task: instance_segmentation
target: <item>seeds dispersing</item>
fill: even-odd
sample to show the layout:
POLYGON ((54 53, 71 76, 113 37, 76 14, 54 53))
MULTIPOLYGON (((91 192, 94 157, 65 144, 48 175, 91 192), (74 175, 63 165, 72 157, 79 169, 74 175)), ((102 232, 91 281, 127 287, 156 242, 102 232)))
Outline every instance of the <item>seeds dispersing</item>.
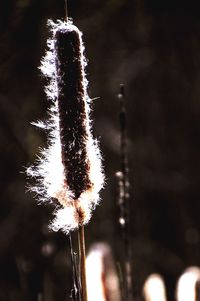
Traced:
POLYGON ((104 176, 102 170, 101 155, 98 147, 98 143, 94 138, 91 130, 90 109, 90 99, 87 93, 87 86, 88 84, 85 73, 86 60, 84 56, 84 48, 82 40, 82 34, 77 27, 73 25, 72 21, 64 21, 58 20, 56 23, 49 19, 48 24, 52 33, 52 37, 47 41, 48 49, 45 56, 42 60, 40 68, 44 76, 48 78, 49 83, 46 87, 46 95, 51 101, 51 106, 49 110, 49 117, 46 123, 39 122, 35 125, 46 130, 48 134, 48 147, 41 152, 35 166, 27 169, 28 175, 36 179, 37 185, 32 188, 39 196, 39 201, 51 201, 56 198, 58 204, 55 214, 55 218, 51 224, 52 229, 57 230, 62 229, 65 233, 87 223, 90 219, 92 211, 99 202, 99 194, 104 182, 104 176))

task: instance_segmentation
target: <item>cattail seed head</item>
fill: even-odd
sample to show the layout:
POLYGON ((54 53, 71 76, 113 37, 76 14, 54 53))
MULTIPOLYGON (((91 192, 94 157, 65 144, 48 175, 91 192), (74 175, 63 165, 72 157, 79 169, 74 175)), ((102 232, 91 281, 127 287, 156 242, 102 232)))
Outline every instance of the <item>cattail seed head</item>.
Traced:
POLYGON ((40 197, 40 201, 56 199, 59 205, 55 213, 55 218, 51 225, 54 230, 62 229, 66 233, 88 222, 91 216, 91 212, 99 201, 99 192, 103 185, 104 180, 104 176, 102 172, 101 157, 97 142, 94 138, 91 130, 90 111, 90 99, 87 93, 87 81, 85 73, 86 60, 84 56, 84 48, 82 40, 82 35, 78 28, 73 25, 71 21, 66 22, 60 21, 54 22, 49 19, 48 23, 52 33, 52 38, 47 41, 48 49, 40 67, 43 74, 48 78, 49 82, 46 88, 46 93, 52 104, 49 113, 49 120, 45 123, 38 122, 38 126, 44 128, 48 131, 48 148, 42 151, 37 163, 35 167, 28 168, 27 172, 29 176, 36 178, 38 185, 32 188, 40 197))
POLYGON ((69 188, 73 193, 75 199, 79 198, 82 192, 93 187, 89 175, 89 154, 87 154, 87 140, 89 134, 87 120, 88 120, 86 102, 87 97, 86 92, 84 78, 83 53, 81 51, 81 39, 79 31, 73 28, 71 31, 69 29, 56 31, 55 38, 56 65, 58 89, 58 111, 59 115, 62 161, 64 167, 67 184, 69 188))

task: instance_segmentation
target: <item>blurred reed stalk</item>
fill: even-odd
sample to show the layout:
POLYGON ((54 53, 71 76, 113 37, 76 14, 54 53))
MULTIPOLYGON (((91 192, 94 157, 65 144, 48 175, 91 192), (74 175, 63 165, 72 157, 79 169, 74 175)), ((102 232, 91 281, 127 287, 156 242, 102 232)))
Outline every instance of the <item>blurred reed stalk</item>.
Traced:
POLYGON ((164 281, 162 276, 158 274, 152 274, 148 276, 143 286, 143 294, 145 301, 167 301, 165 285, 164 281))
POLYGON ((200 268, 196 266, 190 266, 192 267, 188 267, 179 278, 177 283, 176 290, 176 300, 179 301, 198 301, 200 300, 199 297, 200 297, 199 292, 200 272, 200 268))
POLYGON ((123 239, 124 251, 122 271, 123 283, 123 290, 122 292, 123 300, 129 301, 133 301, 132 276, 132 251, 131 242, 130 219, 130 214, 131 210, 130 201, 130 188, 129 173, 127 151, 127 132, 126 134, 127 126, 126 114, 125 101, 125 88, 123 84, 120 85, 120 90, 117 97, 119 101, 120 107, 119 119, 120 127, 120 142, 121 164, 121 169, 116 174, 118 181, 118 203, 120 210, 119 223, 121 228, 123 239))
POLYGON ((119 301, 121 300, 120 296, 120 292, 119 281, 112 252, 110 246, 106 243, 100 242, 92 245, 87 256, 86 262, 87 270, 87 279, 88 297, 88 301, 119 301))

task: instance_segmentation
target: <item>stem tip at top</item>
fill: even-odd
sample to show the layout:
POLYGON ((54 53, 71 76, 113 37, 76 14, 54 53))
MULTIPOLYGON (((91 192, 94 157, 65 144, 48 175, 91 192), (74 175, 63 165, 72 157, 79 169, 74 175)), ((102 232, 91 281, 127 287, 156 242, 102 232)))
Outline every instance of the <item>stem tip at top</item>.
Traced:
POLYGON ((69 18, 68 13, 68 2, 69 1, 65 0, 65 17, 66 23, 68 20, 68 16, 69 18))

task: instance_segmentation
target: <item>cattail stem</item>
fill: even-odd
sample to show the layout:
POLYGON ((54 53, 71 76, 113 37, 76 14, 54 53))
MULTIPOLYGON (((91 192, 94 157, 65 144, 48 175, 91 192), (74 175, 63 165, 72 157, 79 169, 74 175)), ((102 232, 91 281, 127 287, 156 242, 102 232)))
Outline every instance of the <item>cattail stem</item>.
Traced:
POLYGON ((66 23, 68 20, 68 2, 69 1, 65 0, 65 17, 66 23))
POLYGON ((79 250, 79 254, 80 268, 81 281, 82 291, 82 301, 86 301, 88 300, 87 296, 87 292, 86 275, 86 264, 85 247, 85 241, 84 226, 82 225, 80 225, 78 231, 79 250))

